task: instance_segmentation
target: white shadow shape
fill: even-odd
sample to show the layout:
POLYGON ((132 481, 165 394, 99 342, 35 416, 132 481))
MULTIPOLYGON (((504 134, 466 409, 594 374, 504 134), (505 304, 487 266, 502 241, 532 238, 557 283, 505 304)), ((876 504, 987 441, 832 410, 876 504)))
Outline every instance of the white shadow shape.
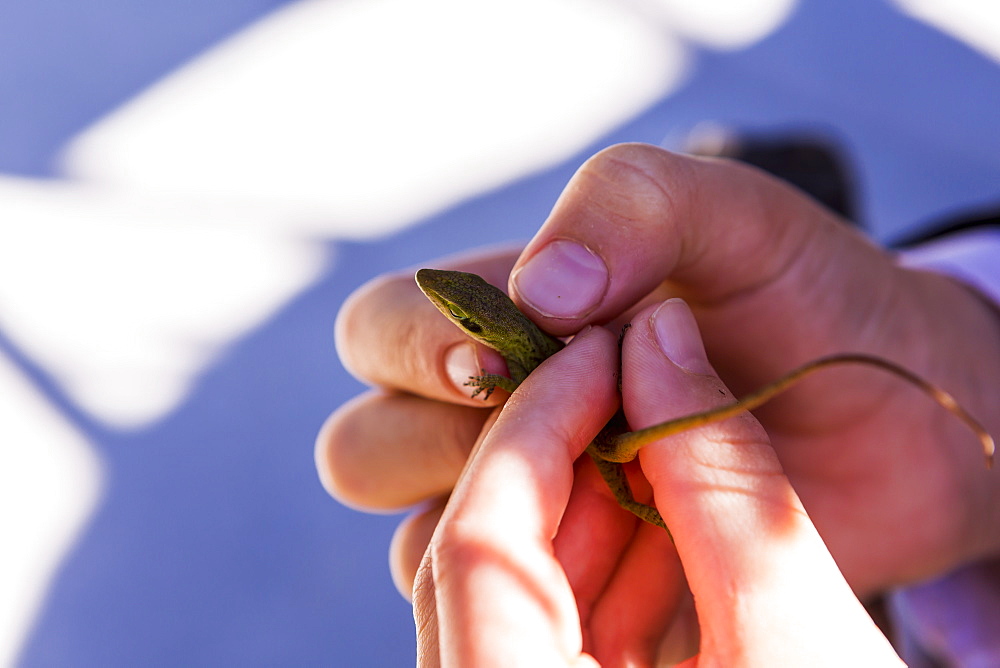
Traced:
POLYGON ((16 656, 45 596, 48 585, 64 554, 72 545, 82 526, 97 504, 102 479, 99 461, 83 438, 37 392, 0 353, 0 511, 0 526, 3 530, 4 546, 0 553, 0 665, 14 666, 16 656))
POLYGON ((222 347, 254 328, 317 278, 324 266, 325 251, 315 242, 280 233, 276 221, 257 219, 245 211, 203 210, 196 207, 111 195, 86 188, 0 178, 0 322, 0 327, 24 352, 48 371, 81 407, 99 419, 120 427, 135 427, 162 417, 182 400, 194 378, 222 347))
POLYGON ((766 37, 785 23, 797 4, 797 0, 700 0, 696 2, 689 0, 628 0, 638 9, 686 39, 704 46, 721 50, 735 50, 744 48, 766 37))
POLYGON ((893 0, 894 4, 904 13, 927 24, 932 26, 996 61, 1000 61, 1000 3, 987 0, 893 0))
POLYGON ((285 7, 192 62, 80 135, 65 154, 67 175, 130 189, 171 193, 191 200, 232 201, 285 211, 298 225, 316 233, 365 238, 388 233, 456 202, 562 160, 662 97, 681 82, 685 69, 685 49, 671 34, 622 3, 599 0, 512 0, 502 3, 472 3, 465 0, 346 0, 335 2, 308 0, 285 7))

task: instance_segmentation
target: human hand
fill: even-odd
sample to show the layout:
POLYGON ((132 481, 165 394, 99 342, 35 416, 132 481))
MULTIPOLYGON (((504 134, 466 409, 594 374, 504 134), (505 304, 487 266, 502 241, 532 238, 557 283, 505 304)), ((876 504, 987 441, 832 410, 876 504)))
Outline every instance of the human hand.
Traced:
MULTIPOLYGON (((641 523, 636 531, 604 531, 608 515, 619 512, 598 478, 574 471, 574 462, 618 405, 614 379, 619 357, 613 334, 596 327, 575 338, 568 348, 546 362, 517 390, 471 458, 432 539, 414 589, 420 665, 535 666, 652 665, 659 660, 679 661, 698 653, 690 665, 902 665, 847 584, 797 498, 759 424, 748 416, 680 435, 642 450, 642 465, 677 547, 661 529, 641 523), (666 631, 684 611, 685 577, 696 602, 700 638, 692 648, 683 633, 669 636, 681 645, 661 644, 666 631), (590 401, 584 402, 566 388, 584 388, 590 401)), ((707 362, 690 312, 681 300, 672 300, 638 314, 622 348, 623 403, 631 423, 642 427, 726 401, 724 387, 707 362)))
MULTIPOLYGON (((588 323, 627 319, 637 302, 681 293, 693 305, 715 367, 740 396, 806 360, 837 351, 867 352, 892 359, 946 388, 997 433, 998 328, 994 313, 972 293, 944 278, 900 269, 892 258, 803 196, 755 170, 731 163, 688 158, 641 146, 617 146, 595 156, 574 176, 547 222, 514 267, 513 297, 541 327, 557 334, 571 333, 588 323), (538 309, 545 296, 560 296, 556 305, 538 309)), ((988 518, 998 504, 997 477, 986 472, 974 441, 944 410, 913 408, 926 399, 904 384, 868 369, 828 371, 758 413, 788 475, 850 583, 862 594, 940 571, 998 549, 998 535, 988 518)), ((335 413, 320 438, 317 451, 320 472, 335 495, 358 506, 398 507, 448 493, 486 416, 452 379, 503 368, 496 354, 468 342, 425 301, 408 276, 384 279, 362 290, 343 310, 338 323, 338 346, 347 367, 373 383, 414 394, 371 393, 335 413)), ((393 569, 400 588, 406 592, 442 506, 438 502, 402 525, 394 545, 393 569)), ((446 266, 479 273, 495 284, 504 283, 514 254, 495 253, 446 266)))

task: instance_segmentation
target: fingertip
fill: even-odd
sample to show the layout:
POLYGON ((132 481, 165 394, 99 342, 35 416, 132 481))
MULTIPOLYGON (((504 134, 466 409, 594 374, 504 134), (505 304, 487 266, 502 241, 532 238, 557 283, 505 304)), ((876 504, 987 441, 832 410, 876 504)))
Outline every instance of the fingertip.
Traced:
POLYGON ((696 320, 688 305, 681 298, 672 298, 662 303, 649 317, 656 340, 661 350, 671 362, 687 372, 704 375, 714 375, 714 370, 708 360, 696 320))
POLYGON ((358 308, 364 304, 371 294, 377 291, 382 281, 387 280, 383 277, 368 282, 355 289, 344 301, 339 308, 335 317, 333 330, 335 350, 342 365, 354 378, 364 380, 362 370, 356 365, 354 352, 356 347, 353 342, 359 339, 358 333, 362 327, 362 310, 358 308))
POLYGON ((352 425, 352 418, 355 408, 365 401, 365 394, 355 398, 342 406, 325 420, 318 433, 314 445, 314 461, 319 479, 324 489, 329 495, 342 504, 354 508, 359 508, 365 505, 363 501, 367 496, 367 485, 361 476, 355 474, 357 468, 352 461, 345 461, 343 456, 346 450, 337 445, 352 439, 351 433, 355 431, 352 425))
MULTIPOLYGON (((482 394, 473 399, 471 389, 463 385, 469 377, 486 373, 505 374, 506 366, 498 353, 483 346, 470 344, 470 339, 439 313, 414 282, 411 271, 380 276, 366 282, 345 299, 337 314, 334 326, 334 336, 337 352, 344 367, 354 376, 365 383, 404 391, 424 397, 469 406, 490 406, 502 403, 502 395, 483 402, 482 394)), ((492 250, 436 262, 438 266, 481 274, 489 282, 503 282, 509 275, 513 254, 508 250, 492 250)))
POLYGON ((448 330, 440 326, 436 312, 419 291, 410 276, 403 274, 386 274, 371 279, 354 290, 344 301, 338 311, 334 325, 334 340, 337 353, 343 367, 356 378, 364 383, 417 391, 429 379, 433 380, 430 355, 420 355, 423 351, 435 349, 430 345, 448 330))
POLYGON ((395 531, 390 544, 389 557, 390 570, 394 585, 405 599, 412 602, 414 584, 417 573, 439 520, 444 510, 445 502, 436 501, 411 514, 402 521, 395 531))
POLYGON ((488 411, 425 400, 411 395, 370 391, 351 400, 336 410, 322 425, 314 445, 314 458, 319 479, 328 493, 344 505, 364 511, 394 511, 451 490, 488 416, 488 411))
POLYGON ((462 403, 474 402, 478 407, 499 405, 508 394, 499 387, 488 393, 475 391, 473 380, 480 375, 497 375, 509 377, 509 371, 502 357, 496 352, 474 342, 470 338, 455 344, 448 348, 443 354, 444 372, 454 391, 456 399, 462 403))
POLYGON ((642 428, 683 415, 697 412, 732 400, 731 395, 717 376, 706 355, 696 320, 685 301, 674 298, 647 307, 635 315, 623 341, 622 352, 622 389, 625 411, 633 428, 642 428))

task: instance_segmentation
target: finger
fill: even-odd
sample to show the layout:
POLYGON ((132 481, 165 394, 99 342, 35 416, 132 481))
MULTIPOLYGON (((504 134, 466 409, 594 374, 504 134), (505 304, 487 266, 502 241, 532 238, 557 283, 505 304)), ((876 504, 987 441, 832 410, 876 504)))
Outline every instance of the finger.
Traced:
POLYGON ((573 463, 614 411, 617 403, 614 375, 618 357, 613 335, 598 327, 576 338, 571 345, 538 368, 512 397, 472 460, 455 490, 429 549, 434 573, 434 592, 440 648, 459 665, 576 665, 581 658, 580 623, 574 598, 551 546, 573 485, 573 463), (587 401, 580 401, 578 388, 586 388, 587 401))
MULTIPOLYGON (((749 414, 684 433, 645 448, 640 455, 644 471, 654 489, 656 503, 671 530, 695 599, 702 631, 702 653, 709 651, 726 665, 769 665, 775 657, 822 656, 833 665, 845 665, 850 657, 867 656, 896 659, 888 643, 877 630, 840 573, 783 472, 762 428, 749 414)), ((671 300, 640 313, 625 340, 623 351, 623 396, 630 423, 639 428, 732 400, 708 363, 691 311, 681 300, 671 300)))
MULTIPOLYGON (((471 390, 463 385, 472 376, 487 373, 506 373, 506 367, 498 353, 473 342, 440 314, 419 290, 411 272, 379 277, 361 287, 347 299, 338 314, 335 331, 338 353, 344 366, 354 375, 366 382, 445 401, 480 406, 484 405, 484 399, 471 399, 471 390)), ((516 251, 508 250, 484 252, 435 262, 436 267, 475 272, 496 285, 505 286, 516 251)), ((490 406, 499 403, 502 397, 498 395, 485 403, 490 406)))
MULTIPOLYGON (((653 665, 660 641, 676 614, 686 588, 684 576, 668 534, 657 527, 645 524, 620 507, 588 456, 578 461, 573 491, 554 544, 556 556, 562 565, 578 604, 584 636, 584 648, 603 664, 653 665)), ((641 501, 651 503, 651 494, 645 497, 643 487, 649 488, 636 468, 636 477, 630 476, 633 491, 641 501)))
POLYGON ((448 493, 453 486, 489 414, 488 410, 438 402, 411 395, 373 391, 361 395, 340 407, 326 421, 317 438, 315 449, 316 466, 322 483, 329 493, 345 505, 366 510, 393 510, 407 507, 431 497, 448 493))
POLYGON ((416 629, 417 663, 418 668, 439 668, 442 664, 440 650, 438 616, 436 608, 437 602, 432 556, 429 549, 423 556, 415 578, 413 589, 413 611, 416 629))
POLYGON ((446 499, 442 498, 406 518, 396 529, 390 547, 390 571, 396 588, 405 599, 412 600, 415 581, 419 567, 426 552, 432 536, 444 510, 446 499))
POLYGON ((598 603, 616 572, 623 553, 627 550, 636 530, 636 518, 621 508, 588 456, 577 461, 573 489, 554 543, 555 554, 563 566, 568 581, 575 594, 585 633, 587 634, 594 606, 598 603))
POLYGON ((887 256, 822 207, 794 189, 756 169, 733 162, 676 155, 651 146, 618 145, 596 154, 576 172, 547 221, 519 258, 511 278, 512 297, 545 329, 556 334, 572 333, 584 323, 606 322, 668 279, 699 309, 699 317, 713 339, 708 341, 714 356, 717 346, 732 360, 754 359, 764 376, 827 351, 830 340, 851 340, 856 349, 892 342, 894 332, 868 327, 876 342, 856 340, 865 318, 878 311, 876 304, 890 301, 897 275, 887 256), (732 335, 737 325, 741 336, 732 335))
POLYGON ((687 589, 684 573, 669 536, 659 527, 640 523, 634 539, 622 554, 613 577, 597 602, 589 622, 592 653, 600 662, 614 665, 655 665, 661 643, 681 609, 687 589))

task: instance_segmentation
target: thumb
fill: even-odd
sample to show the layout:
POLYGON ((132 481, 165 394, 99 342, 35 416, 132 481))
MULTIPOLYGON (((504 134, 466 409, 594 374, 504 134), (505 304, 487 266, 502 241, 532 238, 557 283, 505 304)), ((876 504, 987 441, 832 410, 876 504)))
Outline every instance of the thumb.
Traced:
MULTIPOLYGON (((643 471, 653 487, 656 503, 672 534, 695 600, 701 631, 701 652, 722 660, 723 665, 842 665, 861 656, 899 661, 843 578, 784 473, 762 427, 751 415, 747 414, 654 442, 639 453, 643 471)), ((623 393, 625 410, 632 428, 641 428, 734 400, 707 361, 692 313, 683 301, 674 299, 644 310, 634 320, 623 345, 623 393)))

